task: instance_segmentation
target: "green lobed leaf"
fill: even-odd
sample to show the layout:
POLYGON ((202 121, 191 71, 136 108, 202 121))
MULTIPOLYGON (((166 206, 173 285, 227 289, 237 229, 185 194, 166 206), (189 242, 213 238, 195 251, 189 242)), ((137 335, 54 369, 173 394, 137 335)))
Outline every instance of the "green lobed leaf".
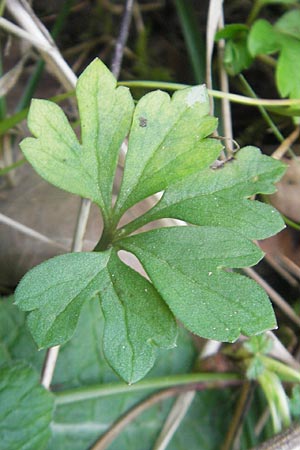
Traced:
POLYGON ((276 83, 281 96, 288 96, 291 98, 300 98, 300 90, 298 80, 298 76, 300 68, 299 58, 300 46, 300 29, 299 25, 300 15, 300 11, 296 10, 292 10, 284 14, 273 26, 265 20, 259 20, 255 22, 249 34, 248 45, 250 53, 254 56, 260 54, 280 52, 276 68, 276 83))
POLYGON ((1 446, 1 450, 41 450, 45 449, 51 435, 50 424, 52 417, 54 405, 54 398, 52 394, 41 386, 39 382, 39 377, 35 370, 24 363, 17 363, 1 367, 0 378, 0 424, 1 446))
POLYGON ((20 145, 26 157, 40 175, 53 184, 69 192, 89 198, 99 205, 107 216, 111 205, 112 188, 117 162, 120 145, 128 133, 131 123, 134 106, 132 98, 128 89, 124 87, 116 87, 116 81, 112 74, 100 60, 96 58, 85 70, 79 78, 76 89, 81 121, 82 144, 79 143, 65 115, 59 106, 46 100, 32 100, 28 118, 28 126, 35 138, 30 137, 22 141, 20 145))
POLYGON ((151 284, 137 273, 122 263, 111 249, 102 253, 74 253, 58 256, 47 261, 28 272, 19 285, 15 293, 15 302, 22 309, 29 312, 28 325, 33 336, 39 347, 47 347, 68 341, 73 335, 84 303, 94 297, 100 299, 105 320, 105 326, 103 340, 104 353, 108 361, 114 369, 125 381, 132 383, 143 377, 153 366, 156 356, 156 347, 170 348, 176 344, 176 324, 171 313, 151 284))
POLYGON ((207 92, 205 86, 196 86, 191 88, 183 89, 175 93, 171 100, 167 93, 156 91, 145 95, 138 103, 135 110, 129 138, 129 145, 125 165, 122 183, 114 212, 120 217, 129 208, 141 200, 164 189, 168 186, 192 173, 196 172, 212 163, 220 155, 221 145, 217 140, 207 138, 216 128, 217 120, 209 115, 209 104, 207 92))
POLYGON ((229 39, 233 39, 243 34, 248 32, 249 28, 247 25, 240 23, 233 23, 235 24, 231 24, 227 25, 216 33, 215 38, 216 42, 222 39, 228 40, 229 39))
POLYGON ((104 352, 107 360, 118 374, 125 380, 131 384, 144 377, 153 365, 156 357, 156 348, 170 348, 175 346, 177 331, 177 327, 173 317, 165 303, 149 282, 136 272, 121 262, 113 252, 103 278, 100 293, 101 304, 105 321, 103 344, 104 352))
POLYGON ((225 227, 244 235, 251 239, 263 239, 272 235, 284 228, 284 223, 278 212, 269 205, 249 199, 257 193, 270 194, 275 191, 274 183, 279 180, 285 170, 285 165, 276 160, 261 154, 260 150, 254 147, 245 147, 238 152, 235 158, 216 170, 209 168, 191 176, 180 182, 166 189, 160 201, 150 210, 146 214, 128 226, 132 229, 136 229, 152 221, 167 217, 179 219, 197 225, 225 227))
POLYGON ((106 269, 110 255, 110 251, 101 253, 71 253, 54 257, 32 269, 23 277, 15 292, 15 302, 22 310, 30 312, 28 319, 28 326, 39 348, 49 347, 54 345, 61 344, 69 340, 74 333, 82 307, 84 302, 97 295, 101 287, 101 272, 106 269))
POLYGON ((226 42, 225 46, 224 57, 224 65, 227 71, 231 75, 235 75, 239 73, 243 70, 248 68, 251 64, 253 60, 252 56, 249 52, 247 44, 247 40, 249 29, 247 25, 236 23, 238 24, 230 24, 226 26, 216 34, 215 39, 217 41, 224 38, 226 42))
POLYGON ((272 25, 268 21, 263 19, 259 19, 252 26, 248 36, 248 48, 250 52, 253 57, 262 54, 268 54, 276 52, 280 49, 280 40, 276 31, 272 25))
POLYGON ((226 43, 224 54, 224 65, 229 75, 236 75, 248 68, 249 68, 253 61, 252 57, 248 50, 247 43, 247 37, 246 35, 238 40, 231 40, 226 43))
POLYGON ((275 29, 283 34, 293 37, 299 40, 300 38, 300 11, 296 9, 287 12, 278 20, 277 21, 275 25, 275 29))
POLYGON ((288 96, 291 98, 300 98, 300 88, 299 84, 298 79, 300 68, 299 51, 300 53, 300 40, 290 37, 285 37, 281 36, 281 46, 282 44, 280 55, 278 61, 276 73, 276 82, 280 93, 282 97, 288 96))
POLYGON ((262 289, 253 281, 236 273, 230 273, 224 269, 229 268, 240 268, 257 263, 263 255, 259 248, 243 236, 237 234, 233 234, 230 230, 219 227, 200 227, 190 226, 182 227, 161 228, 127 238, 119 242, 120 247, 135 254, 140 260, 151 279, 155 287, 167 303, 174 314, 189 330, 205 338, 232 342, 238 338, 241 333, 248 335, 256 334, 276 326, 276 322, 270 301, 262 289))

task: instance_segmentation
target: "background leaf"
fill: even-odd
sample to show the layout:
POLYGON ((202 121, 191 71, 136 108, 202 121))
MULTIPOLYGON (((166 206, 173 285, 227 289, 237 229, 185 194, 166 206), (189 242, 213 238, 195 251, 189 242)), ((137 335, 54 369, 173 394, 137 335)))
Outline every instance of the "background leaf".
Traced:
POLYGON ((176 317, 191 331, 196 334, 209 339, 232 342, 238 338, 240 334, 251 335, 276 327, 276 322, 272 307, 264 291, 255 283, 251 280, 235 273, 229 273, 223 269, 230 267, 239 268, 256 264, 263 255, 257 246, 238 234, 234 234, 229 230, 218 227, 183 227, 163 228, 136 235, 120 241, 119 245, 126 250, 132 252, 139 258, 153 283, 176 317))
POLYGON ((215 38, 216 40, 225 39, 226 42, 224 54, 224 65, 227 71, 231 75, 235 75, 239 73, 243 70, 248 68, 251 64, 253 60, 252 56, 249 52, 247 44, 247 39, 249 30, 247 26, 243 24, 229 24, 217 33, 215 38))
POLYGON ((256 56, 262 54, 268 54, 276 52, 280 49, 280 45, 277 33, 273 27, 268 21, 263 19, 258 19, 253 25, 249 33, 248 40, 248 48, 252 56, 256 56))
POLYGON ((65 115, 60 107, 51 102, 44 100, 33 100, 30 109, 28 119, 28 125, 35 138, 25 138, 20 145, 26 157, 40 175, 53 184, 69 192, 91 199, 101 207, 104 213, 108 216, 111 205, 112 188, 119 150, 122 142, 129 130, 134 106, 133 101, 128 89, 124 87, 116 87, 116 81, 112 74, 100 60, 95 59, 86 69, 79 78, 76 90, 81 120, 82 138, 82 146, 78 141, 65 115))
POLYGON ((155 193, 164 189, 171 184, 207 166, 217 158, 221 150, 220 142, 206 138, 215 130, 217 123, 216 119, 208 115, 209 111, 208 95, 205 86, 197 86, 175 92, 171 100, 168 94, 158 91, 147 94, 137 104, 130 133, 129 144, 121 187, 115 210, 118 216, 122 215, 124 211, 141 200, 155 193))
MULTIPOLYGON (((55 391, 96 384, 118 381, 116 376, 107 364, 98 343, 103 332, 104 320, 98 301, 84 304, 77 328, 71 340, 61 348, 55 373, 53 387, 55 391)), ((52 426, 52 437, 46 449, 51 450, 87 450, 100 434, 107 430, 114 420, 138 402, 144 399, 151 391, 146 391, 133 394, 128 386, 129 394, 121 394, 56 406, 52 426)), ((230 419, 233 397, 229 390, 219 390, 198 393, 182 425, 169 445, 169 449, 180 450, 184 439, 192 450, 219 450, 230 419), (204 418, 199 423, 199 416, 204 418)), ((127 426, 118 438, 111 444, 110 449, 115 450, 122 448, 139 448, 142 441, 145 448, 151 448, 169 410, 172 400, 168 400, 151 408, 127 426)), ((159 355, 148 377, 153 378, 166 375, 190 372, 196 357, 196 352, 192 337, 184 329, 180 328, 176 348, 169 350, 158 350, 159 355)), ((9 348, 13 359, 26 358, 40 371, 42 363, 32 350, 32 338, 23 326, 26 315, 8 300, 0 301, 2 312, 11 319, 7 324, 6 332, 9 333, 9 328, 12 322, 20 325, 15 327, 15 339, 11 341, 9 348), (27 347, 29 352, 25 353, 27 347)))
POLYGON ((39 450, 45 449, 51 434, 50 427, 54 404, 54 396, 40 385, 38 374, 30 367, 23 363, 15 363, 17 364, 6 366, 2 366, 0 374, 0 423, 1 449, 6 450, 20 449, 25 450, 30 450, 34 449, 39 450))
POLYGON ((299 26, 300 14, 300 10, 292 10, 284 14, 273 26, 265 20, 259 20, 255 22, 249 34, 248 46, 250 51, 253 56, 266 53, 280 52, 276 68, 276 81, 279 92, 283 97, 288 96, 291 98, 300 98, 300 90, 298 80, 298 74, 300 69, 300 65, 298 56, 300 49, 300 30, 299 26))

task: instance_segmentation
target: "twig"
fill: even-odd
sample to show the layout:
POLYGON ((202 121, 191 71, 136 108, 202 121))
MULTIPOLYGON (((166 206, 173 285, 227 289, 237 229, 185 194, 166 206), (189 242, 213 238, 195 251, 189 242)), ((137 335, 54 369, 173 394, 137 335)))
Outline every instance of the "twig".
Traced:
POLYGON ((244 268, 243 271, 249 276, 257 282, 263 288, 273 301, 296 325, 300 327, 300 318, 294 311, 286 301, 261 277, 251 268, 244 268))
POLYGON ((273 158, 280 160, 290 148, 293 144, 298 138, 300 133, 300 126, 298 125, 292 133, 283 141, 272 155, 273 158))
MULTIPOLYGON (((154 445, 153 450, 165 450, 170 442, 181 423, 188 411, 194 399, 196 394, 196 390, 194 390, 189 392, 185 392, 179 395, 171 409, 162 429, 154 445)), ((208 340, 204 346, 199 356, 200 360, 208 357, 217 353, 222 343, 212 340, 208 340)))
POLYGON ((226 435, 225 440, 220 450, 230 450, 234 442, 238 435, 238 432, 241 427, 243 419, 246 413, 249 408, 253 390, 254 385, 248 381, 243 384, 239 398, 235 409, 234 414, 229 427, 226 435))
MULTIPOLYGON (((110 427, 108 431, 104 433, 94 445, 90 450, 103 450, 107 448, 116 437, 120 434, 123 429, 144 411, 152 406, 157 403, 167 398, 172 397, 177 394, 183 390, 187 393, 191 390, 194 391, 196 386, 186 386, 183 388, 177 387, 164 390, 156 393, 152 395, 142 402, 135 406, 130 410, 125 415, 120 418, 110 427)), ((236 385, 236 382, 228 381, 229 382, 223 381, 225 382, 217 383, 199 384, 196 388, 197 390, 201 390, 209 388, 211 389, 236 385)))
POLYGON ((20 232, 21 233, 31 237, 45 243, 49 244, 54 247, 68 251, 68 249, 63 245, 58 242, 55 241, 40 233, 35 230, 20 223, 1 213, 0 214, 0 223, 3 223, 20 232))
POLYGON ((102 450, 106 449, 128 424, 130 423, 144 411, 158 403, 168 398, 172 397, 178 393, 178 388, 171 388, 166 390, 156 393, 149 397, 144 401, 135 406, 128 412, 113 424, 106 433, 103 434, 91 448, 91 450, 102 450))
MULTIPOLYGON (((224 133, 226 137, 225 145, 227 150, 232 152, 233 148, 233 135, 232 126, 231 107, 230 102, 228 98, 224 97, 221 101, 222 111, 222 116, 224 133)), ((225 47, 225 41, 221 39, 218 42, 219 78, 222 92, 229 93, 229 85, 228 76, 226 72, 223 64, 223 60, 225 47)), ((224 28, 224 21, 223 6, 221 6, 221 10, 219 22, 219 29, 224 28)))
POLYGON ((115 77, 118 78, 120 71, 122 61, 124 52, 124 48, 127 41, 129 30, 132 15, 133 7, 134 0, 127 0, 126 2, 122 20, 120 28, 120 31, 118 39, 116 43, 115 50, 113 57, 111 66, 111 70, 115 77))
MULTIPOLYGON (((73 88, 76 85, 77 77, 61 55, 58 49, 55 45, 50 35, 43 25, 36 16, 28 4, 25 0, 6 0, 6 7, 10 13, 21 26, 22 28, 16 26, 9 22, 11 29, 15 29, 20 32, 24 31, 23 38, 30 42, 41 51, 42 55, 64 87, 68 90, 73 88)), ((3 18, 0 22, 0 27, 3 23, 3 18)))
POLYGON ((296 287, 298 286, 298 282, 294 277, 294 276, 289 273, 283 266, 282 268, 281 258, 282 260, 282 255, 280 255, 280 259, 275 257, 270 254, 265 254, 264 258, 267 263, 284 279, 288 282, 291 286, 296 287))

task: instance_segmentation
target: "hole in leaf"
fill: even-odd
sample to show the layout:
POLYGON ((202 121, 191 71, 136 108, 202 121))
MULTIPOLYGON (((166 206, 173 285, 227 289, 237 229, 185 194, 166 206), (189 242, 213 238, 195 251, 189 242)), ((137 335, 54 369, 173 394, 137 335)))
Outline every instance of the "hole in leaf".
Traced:
POLYGON ((119 252, 118 250, 118 255, 121 261, 143 276, 147 279, 149 280, 149 278, 144 269, 142 265, 136 256, 131 253, 124 250, 120 250, 119 252))

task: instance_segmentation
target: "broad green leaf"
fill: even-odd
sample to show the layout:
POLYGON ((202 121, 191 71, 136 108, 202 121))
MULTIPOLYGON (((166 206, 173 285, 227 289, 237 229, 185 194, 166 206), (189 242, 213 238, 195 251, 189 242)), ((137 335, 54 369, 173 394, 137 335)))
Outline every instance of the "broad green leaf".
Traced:
POLYGON ((292 9, 294 10, 289 11, 286 13, 278 20, 277 21, 275 25, 275 29, 285 35, 286 35, 290 36, 299 40, 300 38, 300 11, 296 9, 292 9))
POLYGON ((132 383, 143 377, 151 368, 155 360, 157 347, 169 348, 175 345, 176 337, 176 326, 173 316, 151 284, 137 273, 119 261, 115 253, 110 250, 103 253, 76 253, 59 256, 49 260, 28 272, 19 285, 15 294, 16 303, 22 309, 30 312, 28 319, 28 326, 37 344, 41 348, 64 343, 70 339, 74 333, 83 304, 92 298, 100 298, 105 320, 105 327, 103 339, 104 352, 108 361, 117 373, 127 382, 132 383))
POLYGON ((235 24, 231 24, 227 25, 216 33, 215 38, 216 41, 219 41, 221 39, 232 39, 236 37, 240 34, 246 33, 250 29, 247 25, 239 23, 233 23, 235 24))
POLYGON ((37 347, 30 334, 26 326, 26 321, 25 314, 13 304, 13 295, 11 297, 0 299, 0 345, 3 351, 0 356, 0 366, 6 363, 16 360, 25 360, 38 369, 41 369, 45 352, 38 352, 37 347))
MULTIPOLYGON (((56 367, 52 386, 55 391, 103 384, 104 389, 108 382, 110 390, 113 382, 120 382, 106 362, 98 342, 103 335, 104 320, 99 302, 88 302, 83 307, 77 328, 71 340, 61 347, 56 367)), ((134 405, 150 395, 151 389, 135 393, 130 392, 132 388, 128 386, 128 393, 114 395, 112 390, 111 395, 63 405, 56 405, 53 420, 51 424, 52 435, 47 450, 85 450, 90 447, 97 438, 108 429, 116 419, 134 405)), ((151 448, 169 410, 170 406, 170 400, 154 407, 130 424, 112 445, 112 449, 138 448, 142 441, 146 447, 151 448)), ((169 350, 158 350, 158 357, 153 368, 148 376, 152 378, 175 374, 182 374, 191 371, 197 354, 192 338, 186 330, 180 327, 177 342, 177 347, 169 350)), ((5 330, 9 335, 9 351, 13 360, 22 358, 36 364, 36 359, 32 350, 32 339, 24 324, 25 314, 7 299, 0 302, 4 328, 5 318, 9 320, 5 329, 0 328, 1 337, 5 330)), ((195 418, 202 403, 200 397, 192 414, 195 418)), ((223 394, 210 392, 215 400, 223 394)), ((215 414, 206 415, 215 423, 215 414)), ((206 405, 210 404, 207 396, 205 396, 206 405)), ((197 448, 195 435, 195 449, 197 448)), ((41 368, 40 362, 37 368, 41 368)))
POLYGON ((28 326, 39 348, 47 347, 68 341, 74 333, 82 307, 85 302, 98 294, 101 287, 101 272, 106 269, 110 255, 110 251, 103 253, 71 253, 55 257, 30 270, 22 279, 15 292, 15 302, 22 310, 30 312, 28 319, 28 326))
POLYGON ((151 221, 167 217, 180 219, 196 225, 215 226, 225 227, 244 235, 251 239, 263 239, 272 235, 284 228, 284 223, 278 212, 269 205, 249 199, 257 193, 270 194, 275 191, 274 183, 279 180, 286 167, 280 162, 264 155, 256 147, 245 147, 238 152, 235 159, 226 163, 223 167, 216 170, 209 168, 182 181, 166 190, 162 198, 155 207, 130 226, 135 229, 151 221))
POLYGON ((105 321, 105 326, 103 340, 104 353, 108 361, 120 376, 129 383, 133 383, 144 377, 153 365, 156 357, 156 348, 170 348, 174 346, 176 341, 177 328, 173 317, 168 308, 159 295, 148 281, 136 272, 121 262, 113 252, 103 278, 100 292, 101 304, 105 321))
POLYGON ((300 98, 300 86, 298 80, 299 75, 300 71, 300 61, 299 57, 300 49, 300 40, 291 37, 287 37, 281 36, 281 50, 280 55, 278 61, 276 73, 276 80, 278 88, 280 93, 282 97, 288 96, 291 98, 300 98))
POLYGON ((132 98, 127 88, 121 87, 116 88, 116 81, 112 74, 100 60, 95 59, 85 70, 80 77, 76 89, 81 120, 82 140, 80 144, 67 119, 60 107, 53 103, 45 100, 33 100, 30 109, 28 119, 28 126, 34 137, 27 138, 20 143, 21 147, 26 157, 40 175, 53 184, 69 192, 89 198, 99 205, 106 213, 111 206, 112 187, 120 145, 128 133, 131 123, 134 105, 132 98))
POLYGON ((116 206, 116 214, 120 215, 136 203, 149 196, 164 189, 171 184, 207 166, 217 158, 221 149, 220 143, 216 140, 207 138, 216 128, 217 120, 209 115, 209 104, 207 92, 205 86, 196 86, 175 92, 171 100, 167 93, 156 91, 145 95, 137 104, 130 133, 128 149, 121 188, 116 206))
POLYGON ((38 373, 29 366, 23 363, 15 363, 17 364, 1 367, 0 376, 0 424, 1 446, 1 450, 41 450, 45 449, 51 435, 50 424, 52 418, 54 403, 54 396, 40 385, 38 373))
POLYGON ((256 334, 276 326, 276 322, 271 304, 263 290, 251 280, 236 273, 230 273, 224 269, 231 268, 240 268, 257 263, 263 255, 259 248, 243 236, 221 227, 200 227, 191 226, 164 228, 154 230, 123 239, 119 244, 125 250, 130 251, 138 257, 151 279, 155 287, 167 303, 174 314, 189 330, 205 338, 232 342, 238 338, 241 333, 248 335, 256 334))
POLYGON ((267 21, 263 19, 259 19, 252 26, 248 36, 248 48, 250 52, 253 57, 262 54, 268 54, 276 52, 280 49, 280 40, 276 31, 271 24, 267 21))

